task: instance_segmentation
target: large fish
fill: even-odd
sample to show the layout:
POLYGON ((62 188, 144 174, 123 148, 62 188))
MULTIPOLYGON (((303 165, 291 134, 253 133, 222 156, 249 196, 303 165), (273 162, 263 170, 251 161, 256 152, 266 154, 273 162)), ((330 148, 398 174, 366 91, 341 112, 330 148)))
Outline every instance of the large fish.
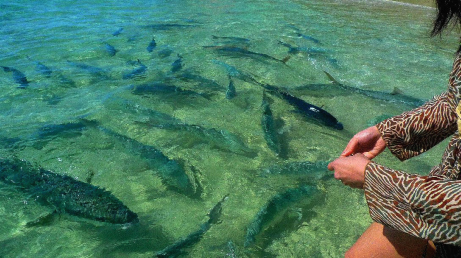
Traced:
POLYGON ((261 106, 263 112, 261 120, 261 124, 264 134, 264 138, 268 146, 278 157, 281 153, 281 146, 276 127, 272 112, 270 107, 270 103, 265 91, 263 91, 263 98, 261 106))
POLYGON ((167 77, 165 81, 169 82, 169 81, 173 82, 176 80, 186 81, 187 82, 194 83, 202 89, 209 91, 222 91, 224 87, 219 84, 215 81, 202 76, 199 74, 189 69, 185 69, 178 72, 168 77, 167 77))
POLYGON ((225 152, 229 152, 253 158, 258 154, 246 145, 241 138, 225 129, 206 128, 200 125, 188 124, 183 121, 172 116, 155 110, 149 109, 138 104, 125 99, 111 98, 104 102, 106 107, 115 111, 124 110, 123 112, 132 114, 136 124, 161 129, 177 132, 182 145, 187 147, 187 144, 203 144, 205 143, 211 147, 225 152))
POLYGON ((133 79, 139 78, 143 76, 147 70, 147 68, 139 59, 134 63, 139 66, 138 67, 129 72, 124 74, 122 78, 125 79, 133 79))
POLYGON ((245 145, 245 144, 237 135, 233 134, 228 131, 224 129, 205 128, 199 125, 195 125, 182 123, 155 123, 154 120, 151 120, 146 122, 138 122, 154 127, 167 130, 183 132, 188 134, 184 134, 186 141, 198 144, 203 143, 207 143, 211 148, 215 148, 225 152, 229 152, 248 157, 253 158, 257 156, 256 152, 245 145))
POLYGON ((259 84, 263 87, 270 93, 273 94, 286 101, 291 105, 296 108, 298 112, 302 114, 308 118, 312 118, 317 121, 325 125, 333 128, 339 130, 343 130, 343 125, 331 114, 325 110, 319 107, 309 103, 284 91, 281 89, 271 85, 265 84, 259 84))
MULTIPOLYGON (((308 185, 304 185, 297 188, 291 188, 275 195, 261 208, 247 228, 244 244, 245 247, 249 247, 257 241, 257 237, 271 225, 277 221, 277 217, 282 224, 285 220, 281 218, 288 208, 300 203, 304 201, 308 203, 302 203, 303 207, 310 207, 318 195, 319 191, 316 186, 308 185)), ((282 230, 287 230, 283 226, 282 230)))
POLYGON ((77 122, 71 122, 59 124, 48 124, 41 127, 34 133, 30 137, 30 141, 32 142, 32 146, 37 149, 41 149, 49 142, 53 140, 58 137, 65 138, 79 136, 81 136, 83 131, 88 129, 90 127, 95 127, 99 124, 97 122, 84 120, 85 119, 81 119, 77 122))
POLYGON ((219 223, 222 210, 222 205, 224 201, 228 199, 227 195, 215 205, 208 214, 209 218, 207 221, 200 226, 200 229, 190 234, 184 238, 179 240, 171 245, 160 251, 156 253, 156 257, 176 257, 180 255, 185 253, 185 249, 190 247, 200 241, 204 234, 210 229, 213 224, 219 223))
POLYGON ((224 67, 227 71, 230 76, 243 80, 249 83, 253 83, 262 87, 270 93, 286 101, 291 105, 297 109, 297 111, 308 118, 312 118, 317 121, 321 122, 321 123, 339 130, 343 130, 343 125, 331 114, 325 110, 321 108, 307 102, 299 98, 294 96, 278 87, 267 84, 262 83, 253 78, 253 76, 248 73, 243 72, 232 66, 220 61, 213 60, 213 62, 224 67))
POLYGON ((405 95, 398 89, 394 88, 393 92, 389 93, 381 92, 380 91, 366 90, 346 85, 339 82, 328 72, 324 71, 324 72, 332 83, 347 91, 353 92, 369 97, 376 99, 383 100, 389 102, 398 102, 411 105, 411 106, 416 107, 423 105, 427 100, 422 100, 411 96, 405 95))
POLYGON ((306 34, 301 33, 301 30, 292 24, 290 24, 287 26, 293 29, 294 29, 296 35, 300 38, 302 38, 312 42, 316 44, 321 44, 320 40, 309 35, 304 35, 306 34))
POLYGON ((93 220, 117 224, 133 223, 138 221, 138 216, 122 203, 122 202, 109 192, 95 186, 76 180, 71 177, 57 174, 53 172, 40 168, 36 168, 29 163, 25 161, 17 159, 0 159, 0 181, 15 186, 22 191, 32 196, 41 203, 45 205, 51 206, 58 212, 65 213, 76 216, 93 220))
POLYGON ((13 80, 20 85, 16 88, 20 88, 22 89, 26 88, 29 84, 29 82, 26 77, 25 74, 18 70, 14 68, 5 66, 0 66, 1 67, 2 67, 5 72, 11 72, 13 77, 13 80))
POLYGON ((306 55, 310 58, 321 60, 325 61, 331 65, 336 68, 339 68, 338 60, 334 58, 331 57, 326 49, 317 47, 296 47, 289 44, 288 43, 279 41, 280 44, 288 48, 288 53, 291 54, 297 54, 301 53, 306 55))
POLYGON ((240 47, 246 49, 250 46, 250 39, 240 37, 220 36, 216 36, 212 35, 213 40, 214 40, 219 44, 221 45, 234 46, 240 47))
POLYGON ((170 23, 156 23, 158 24, 153 24, 142 26, 142 27, 154 30, 155 31, 165 31, 175 29, 181 29, 195 27, 199 25, 188 24, 170 23))
POLYGON ((77 62, 69 61, 70 60, 66 61, 71 65, 87 72, 93 76, 98 77, 98 79, 106 80, 110 79, 110 78, 105 70, 99 67, 98 67, 81 62, 77 62))
POLYGON ((260 83, 253 78, 253 76, 246 72, 242 71, 238 69, 234 66, 228 64, 224 62, 216 60, 213 60, 212 62, 225 68, 227 72, 229 77, 234 78, 236 78, 246 82, 260 85, 260 83))
POLYGON ((256 59, 269 60, 280 62, 284 64, 289 60, 291 56, 288 56, 283 59, 278 59, 269 55, 262 53, 253 52, 240 47, 230 46, 204 46, 204 48, 214 50, 221 54, 234 57, 248 57, 256 59))
POLYGON ((168 188, 191 197, 199 197, 201 193, 201 189, 195 180, 190 178, 186 172, 182 163, 166 156, 159 150, 149 145, 144 144, 136 140, 120 134, 102 126, 98 126, 98 129, 106 134, 111 136, 118 140, 128 150, 132 153, 139 155, 147 161, 152 170, 157 171, 162 181, 168 188))
POLYGON ((163 95, 161 96, 172 95, 176 96, 180 95, 187 96, 192 96, 194 97, 199 96, 210 100, 211 95, 207 93, 198 92, 191 90, 184 89, 177 86, 172 85, 160 82, 153 82, 134 86, 132 93, 136 95, 163 95))

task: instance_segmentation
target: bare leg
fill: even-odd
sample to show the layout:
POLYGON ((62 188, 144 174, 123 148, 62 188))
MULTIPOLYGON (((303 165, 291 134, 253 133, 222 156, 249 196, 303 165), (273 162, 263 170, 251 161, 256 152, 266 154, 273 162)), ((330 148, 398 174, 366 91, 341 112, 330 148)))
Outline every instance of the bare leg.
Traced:
POLYGON ((348 251, 344 256, 348 258, 368 257, 366 258, 379 257, 419 257, 417 258, 425 257, 429 258, 435 256, 435 248, 431 241, 415 237, 399 231, 390 228, 378 223, 373 222, 357 241, 348 251), (426 256, 422 255, 426 252, 426 256))

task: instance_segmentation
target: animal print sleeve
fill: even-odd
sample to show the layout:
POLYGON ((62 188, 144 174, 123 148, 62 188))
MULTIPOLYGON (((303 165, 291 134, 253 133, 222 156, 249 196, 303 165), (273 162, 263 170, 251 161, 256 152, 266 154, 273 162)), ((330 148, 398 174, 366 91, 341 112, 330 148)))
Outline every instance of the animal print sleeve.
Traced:
POLYGON ((367 166, 365 173, 365 181, 364 188, 367 201, 372 219, 377 222, 390 227, 424 239, 429 239, 439 243, 461 244, 461 194, 461 180, 449 180, 442 176, 426 176, 412 175, 402 172, 393 170, 380 165, 372 161, 367 166))
POLYGON ((458 104, 461 87, 461 59, 459 55, 455 60, 452 72, 450 76, 448 91, 434 98, 422 106, 386 120, 376 125, 386 143, 389 150, 402 161, 418 155, 426 151, 454 133, 457 128, 457 116, 455 111, 458 104))

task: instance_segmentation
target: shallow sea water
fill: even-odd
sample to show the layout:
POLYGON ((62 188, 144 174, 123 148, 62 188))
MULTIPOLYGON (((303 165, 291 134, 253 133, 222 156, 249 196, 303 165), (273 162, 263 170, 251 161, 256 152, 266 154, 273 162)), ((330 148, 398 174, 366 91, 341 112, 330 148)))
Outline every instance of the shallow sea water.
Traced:
MULTIPOLYGON (((63 214, 48 223, 27 228, 26 224, 52 212, 52 207, 40 205, 34 198, 7 184, 1 184, 0 227, 0 257, 149 257, 199 229, 209 219, 207 213, 226 196, 219 219, 200 239, 182 250, 185 257, 341 257, 371 222, 362 190, 349 189, 333 179, 325 164, 337 157, 353 134, 385 118, 416 107, 413 103, 381 100, 343 89, 330 82, 324 72, 328 72, 342 84, 364 90, 378 91, 385 95, 398 88, 406 95, 425 100, 445 91, 458 39, 452 33, 440 38, 428 38, 434 9, 385 1, 282 0, 264 1, 174 1, 167 1, 47 1, 39 4, 29 1, 0 4, 0 65, 14 68, 27 75, 28 87, 19 88, 11 73, 0 70, 1 156, 9 158, 14 156, 51 171, 83 181, 91 178, 91 184, 108 190, 139 216, 139 223, 132 225, 114 225, 63 214), (275 155, 266 142, 261 124, 263 88, 241 74, 249 75, 259 82, 284 88, 292 94, 333 114, 344 125, 344 130, 337 130, 303 117, 284 101, 267 93, 282 148, 281 155, 275 155), (170 188, 146 150, 126 143, 133 141, 148 146, 179 162, 193 182, 193 194, 170 188), (270 210, 271 218, 263 226, 255 241, 245 246, 247 229, 269 200, 277 200, 279 209, 270 210), (313 165, 304 173, 271 173, 269 168, 291 164, 310 161, 313 165), (306 184, 315 191, 300 198, 272 199, 283 192, 306 184), (145 90, 142 94, 134 94, 140 86, 157 81, 178 87, 176 91, 145 90), (226 98, 230 75, 236 89, 236 97, 226 98), (225 52, 218 49, 230 46, 258 53, 225 52), (84 119, 97 126, 76 127, 84 119), (156 44, 150 53, 147 48, 154 37, 156 44), (290 56, 286 63, 279 61, 290 56)), ((444 143, 423 155, 402 163, 386 152, 376 159, 380 163, 410 172, 424 174, 441 159, 444 143)))

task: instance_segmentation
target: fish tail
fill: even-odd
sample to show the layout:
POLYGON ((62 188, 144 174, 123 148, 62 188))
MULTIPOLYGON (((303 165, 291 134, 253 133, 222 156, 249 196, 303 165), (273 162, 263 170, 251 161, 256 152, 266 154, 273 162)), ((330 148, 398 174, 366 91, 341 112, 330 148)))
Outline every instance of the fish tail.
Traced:
POLYGON ((291 55, 289 55, 287 56, 280 61, 285 64, 291 59, 291 55))
POLYGON ((331 82, 334 84, 340 84, 331 74, 326 71, 323 71, 331 82))

